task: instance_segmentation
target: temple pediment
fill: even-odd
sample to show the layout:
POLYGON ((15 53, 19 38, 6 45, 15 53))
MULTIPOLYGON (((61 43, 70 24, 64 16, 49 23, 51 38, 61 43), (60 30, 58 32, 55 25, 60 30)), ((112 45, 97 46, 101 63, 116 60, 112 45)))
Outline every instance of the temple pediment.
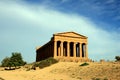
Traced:
POLYGON ((73 32, 65 32, 61 33, 57 33, 53 35, 57 36, 61 36, 70 37, 74 37, 83 38, 87 38, 87 37, 77 33, 73 32))

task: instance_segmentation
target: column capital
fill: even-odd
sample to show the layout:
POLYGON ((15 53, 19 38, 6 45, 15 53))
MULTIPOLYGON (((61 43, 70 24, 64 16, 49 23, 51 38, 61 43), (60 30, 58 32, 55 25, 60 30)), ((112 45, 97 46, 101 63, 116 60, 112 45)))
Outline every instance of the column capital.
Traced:
POLYGON ((57 40, 52 41, 55 42, 57 42, 57 40))
POLYGON ((67 41, 67 43, 70 43, 70 41, 67 41))
POLYGON ((61 41, 61 40, 59 41, 63 43, 65 41, 61 41))
POLYGON ((88 43, 84 43, 87 45, 88 45, 88 43))
POLYGON ((83 44, 83 42, 80 42, 80 44, 83 44))
POLYGON ((73 42, 73 43, 75 46, 77 42, 73 42))
POLYGON ((89 43, 84 42, 80 42, 80 44, 84 44, 87 45, 89 43))

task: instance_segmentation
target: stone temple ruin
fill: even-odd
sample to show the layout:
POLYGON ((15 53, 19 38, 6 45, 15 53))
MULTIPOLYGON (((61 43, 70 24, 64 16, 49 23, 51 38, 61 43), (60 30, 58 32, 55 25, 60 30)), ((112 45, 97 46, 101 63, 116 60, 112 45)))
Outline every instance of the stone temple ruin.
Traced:
POLYGON ((74 32, 62 32, 64 33, 59 33, 53 34, 53 36, 49 42, 42 46, 36 49, 36 62, 42 60, 43 60, 49 57, 53 57, 55 59, 63 61, 78 61, 80 62, 85 61, 89 61, 88 56, 88 50, 87 46, 88 44, 88 40, 87 42, 88 37, 82 35, 74 32))

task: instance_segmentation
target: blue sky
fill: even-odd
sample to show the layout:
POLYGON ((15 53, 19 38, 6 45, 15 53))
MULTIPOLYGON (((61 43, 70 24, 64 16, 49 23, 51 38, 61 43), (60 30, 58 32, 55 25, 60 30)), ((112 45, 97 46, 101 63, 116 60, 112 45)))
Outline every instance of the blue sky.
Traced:
POLYGON ((10 56, 12 52, 21 52, 24 60, 28 62, 32 62, 35 61, 36 54, 35 49, 38 46, 40 46, 44 44, 49 41, 52 36, 53 33, 59 32, 74 31, 80 34, 88 36, 88 48, 89 58, 96 60, 103 59, 108 60, 114 60, 115 55, 120 55, 120 5, 120 1, 118 0, 0 0, 0 62, 5 56, 10 56))

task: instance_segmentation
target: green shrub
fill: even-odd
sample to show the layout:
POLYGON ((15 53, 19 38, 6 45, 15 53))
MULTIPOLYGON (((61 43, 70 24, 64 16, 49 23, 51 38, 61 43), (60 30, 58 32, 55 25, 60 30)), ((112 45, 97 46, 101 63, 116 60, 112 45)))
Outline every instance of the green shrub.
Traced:
POLYGON ((31 69, 32 68, 27 68, 26 71, 30 71, 31 69))
POLYGON ((100 78, 96 78, 96 80, 102 80, 100 78))
POLYGON ((49 66, 58 62, 57 60, 51 57, 49 58, 48 58, 44 60, 34 63, 34 65, 32 66, 42 68, 49 66))
POLYGON ((0 78, 0 79, 1 80, 6 80, 1 77, 0 78))
POLYGON ((2 63, 1 66, 4 67, 8 67, 10 63, 10 58, 9 57, 5 57, 1 62, 2 63))
POLYGON ((105 80, 109 80, 106 78, 102 79, 105 80))
POLYGON ((115 56, 116 61, 120 61, 120 56, 115 56))
POLYGON ((21 54, 22 53, 14 52, 13 52, 11 57, 6 57, 0 62, 2 63, 1 66, 4 67, 9 67, 10 71, 11 69, 11 67, 13 67, 17 68, 17 66, 22 66, 26 64, 25 60, 24 62, 21 54))
POLYGON ((89 65, 89 63, 85 63, 87 62, 84 63, 79 66, 85 66, 89 65))
POLYGON ((92 80, 101 80, 101 78, 92 78, 92 80))

